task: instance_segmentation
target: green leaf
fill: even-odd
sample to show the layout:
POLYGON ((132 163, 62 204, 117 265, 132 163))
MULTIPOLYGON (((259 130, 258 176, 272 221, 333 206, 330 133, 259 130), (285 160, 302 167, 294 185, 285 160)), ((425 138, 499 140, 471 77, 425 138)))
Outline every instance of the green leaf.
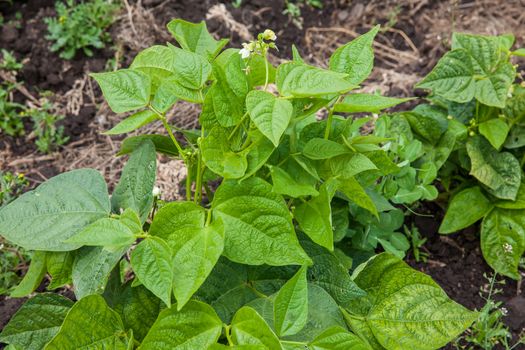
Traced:
POLYGON ((280 290, 275 298, 274 307, 274 320, 277 333, 282 337, 296 334, 304 327, 307 321, 308 313, 308 292, 306 276, 307 267, 303 266, 280 290))
POLYGON ((128 247, 124 247, 116 251, 110 251, 106 250, 102 247, 82 247, 76 255, 72 270, 72 278, 75 289, 75 296, 79 299, 89 295, 97 293, 99 294, 103 292, 107 283, 109 277, 112 270, 117 264, 128 247))
POLYGON ((328 161, 328 165, 330 169, 330 173, 325 177, 338 177, 341 179, 348 179, 360 173, 370 170, 377 170, 376 166, 368 157, 361 153, 355 153, 351 154, 343 155, 332 158, 328 161))
POLYGON ((212 344, 216 343, 221 333, 222 327, 222 323, 215 312, 209 305, 195 301, 190 301, 182 310, 178 311, 175 308, 163 310, 142 342, 139 350, 171 350, 208 349, 212 344))
POLYGON ((211 171, 228 179, 228 178, 233 179, 242 177, 245 173, 248 166, 247 159, 245 155, 241 153, 236 153, 232 151, 229 141, 229 134, 221 127, 215 127, 210 132, 201 142, 202 157, 205 164, 211 171))
POLYGON ((373 41, 379 30, 380 26, 378 24, 368 32, 356 38, 345 45, 338 48, 331 56, 329 65, 331 70, 348 74, 347 80, 353 84, 357 85, 364 81, 370 74, 372 70, 374 62, 373 41))
POLYGON ((252 121, 261 132, 264 135, 277 147, 279 144, 280 139, 287 127, 292 117, 293 107, 289 101, 277 98, 272 94, 264 91, 254 90, 246 96, 246 107, 252 121))
POLYGON ((92 73, 90 74, 99 84, 105 98, 113 112, 118 113, 122 113, 141 108, 146 107, 149 101, 151 90, 151 80, 149 76, 142 72, 130 69, 122 69, 114 72, 98 73, 92 73))
POLYGON ((45 348, 47 350, 57 350, 90 348, 95 349, 104 349, 108 348, 117 349, 126 349, 122 338, 125 337, 125 330, 121 319, 116 312, 110 309, 102 297, 98 295, 90 295, 75 303, 67 314, 59 331, 56 335, 45 348))
POLYGON ((228 43, 228 39, 223 39, 217 42, 209 33, 206 26, 206 22, 202 21, 199 23, 192 23, 179 19, 175 19, 168 23, 167 27, 170 32, 183 49, 196 53, 210 59, 216 56, 221 49, 228 43))
POLYGON ((247 168, 245 173, 241 180, 248 178, 255 174, 262 166, 264 166, 274 151, 275 149, 272 142, 264 136, 257 130, 251 130, 248 135, 252 141, 251 145, 242 152, 246 155, 247 163, 247 168))
POLYGON ((449 299, 445 292, 428 276, 411 268, 407 264, 387 253, 383 253, 369 260, 364 267, 358 268, 357 275, 355 282, 369 294, 365 297, 354 301, 348 308, 345 317, 351 328, 359 334, 374 338, 386 349, 396 350, 413 349, 430 350, 442 347, 462 333, 478 317, 477 313, 469 311, 462 306, 449 299))
POLYGON ((161 113, 168 111, 178 99, 188 101, 194 103, 203 103, 203 96, 200 90, 196 89, 191 89, 184 86, 179 82, 179 76, 172 76, 166 78, 161 81, 158 89, 152 101, 152 106, 161 113))
MULTIPOLYGON (((114 297, 116 301, 113 305, 109 302, 109 304, 121 317, 126 329, 132 329, 135 340, 142 341, 155 321, 159 313, 164 307, 163 302, 143 286, 132 287, 132 282, 128 282, 125 286, 120 287, 120 276, 118 276, 118 284, 114 297)), ((106 292, 110 289, 108 285, 106 292)))
POLYGON ((319 196, 313 198, 299 205, 294 212, 294 216, 303 232, 307 234, 314 242, 330 250, 334 250, 333 243, 332 216, 331 215, 331 201, 335 191, 332 187, 332 182, 326 181, 319 189, 319 196))
POLYGON ((517 280, 521 279, 518 269, 521 258, 525 252, 525 214, 524 210, 513 210, 496 208, 487 215, 484 219, 481 226, 481 247, 484 258, 487 262, 496 272, 517 280))
POLYGON ((169 156, 178 156, 178 151, 173 142, 168 136, 151 134, 152 135, 144 135, 128 137, 121 143, 120 149, 117 155, 119 156, 131 153, 147 140, 150 140, 154 145, 157 152, 162 153, 169 156))
POLYGON ((356 284, 351 278, 347 268, 342 265, 338 257, 332 252, 309 241, 303 240, 301 244, 312 259, 314 263, 308 270, 308 280, 326 290, 335 301, 341 306, 345 306, 353 300, 363 297, 367 294, 360 288, 356 284))
POLYGON ((354 334, 340 327, 335 326, 326 330, 315 338, 308 346, 313 350, 346 350, 350 349, 355 350, 371 350, 371 347, 363 340, 354 334))
POLYGON ((310 260, 299 245, 294 229, 289 211, 282 197, 272 192, 272 186, 263 180, 255 177, 238 183, 234 181, 224 181, 216 191, 212 205, 214 218, 221 217, 224 224, 225 234, 225 250, 224 255, 233 261, 253 265, 267 264, 279 266, 293 264, 301 265, 308 264, 310 260))
POLYGON ((174 270, 173 254, 171 248, 165 241, 160 238, 151 236, 140 242, 131 254, 131 264, 134 272, 143 285, 165 303, 169 307, 171 307, 171 295, 173 282, 174 270))
POLYGON ((361 207, 367 210, 371 213, 377 217, 378 215, 378 210, 374 202, 370 197, 365 190, 357 180, 353 177, 349 177, 344 179, 338 179, 338 188, 348 199, 356 204, 361 207))
POLYGON ((506 139, 510 129, 506 122, 504 120, 497 118, 480 123, 478 126, 480 134, 484 136, 491 144, 495 149, 500 149, 506 139))
POLYGON ((505 152, 498 153, 486 140, 480 137, 473 137, 467 141, 466 148, 471 161, 471 167, 470 174, 476 178, 489 188, 490 193, 499 198, 513 200, 516 198, 521 181, 521 168, 519 162, 511 153, 505 152))
POLYGON ((341 94, 349 91, 356 87, 356 85, 347 81, 347 74, 338 73, 295 62, 288 62, 280 65, 277 70, 276 81, 277 86, 280 93, 283 97, 306 97, 321 96, 333 94, 341 94))
POLYGON ((487 72, 498 63, 500 56, 500 49, 498 39, 494 36, 477 35, 461 33, 454 33, 452 39, 452 49, 464 49, 470 56, 473 67, 479 72, 487 72))
POLYGON ((26 302, 16 313, 5 327, 0 335, 0 342, 9 344, 27 350, 39 350, 44 348, 45 344, 53 338, 58 331, 70 308, 73 304, 72 301, 58 294, 44 293, 37 295, 26 302))
POLYGON ((341 155, 350 153, 350 150, 343 145, 333 141, 325 139, 319 138, 313 138, 307 142, 303 150, 303 154, 307 157, 314 160, 327 159, 335 157, 341 155))
POLYGON ((516 76, 516 72, 514 66, 509 62, 501 62, 488 73, 487 77, 476 82, 476 99, 486 105, 500 108, 504 108, 506 103, 508 92, 516 76))
POLYGON ((188 89, 196 90, 201 89, 208 79, 212 71, 212 66, 206 59, 199 55, 176 47, 168 44, 169 48, 173 50, 174 56, 173 72, 176 77, 176 81, 188 89))
POLYGON ((57 289, 63 286, 72 282, 72 267, 75 255, 75 252, 46 252, 46 264, 48 273, 51 277, 51 281, 47 288, 49 290, 57 289))
POLYGON ((190 299, 205 281, 217 262, 223 251, 224 247, 224 229, 220 220, 215 222, 210 226, 195 228, 187 228, 182 236, 171 242, 174 247, 174 274, 173 285, 174 291, 177 301, 177 307, 179 311, 190 299))
POLYGON ((149 110, 143 110, 132 115, 124 119, 111 129, 103 133, 107 135, 117 135, 130 132, 140 128, 143 126, 148 124, 157 119, 157 115, 153 111, 149 110))
POLYGON ((431 72, 421 81, 415 86, 419 88, 431 89, 434 93, 451 101, 462 103, 467 102, 473 99, 476 91, 474 77, 474 71, 469 54, 464 49, 457 49, 448 52, 441 58, 431 72))
POLYGON ((172 240, 176 241, 181 233, 178 232, 190 228, 196 228, 204 227, 206 216, 206 212, 204 208, 192 202, 172 202, 165 205, 157 212, 148 232, 152 235, 161 238, 167 242, 172 240))
POLYGON ((156 175, 156 155, 154 143, 146 139, 140 146, 133 151, 129 159, 122 172, 120 180, 114 190, 111 200, 113 211, 119 213, 121 209, 131 208, 138 214, 144 223, 153 205, 153 196, 152 191, 154 186, 156 175))
POLYGON ((102 176, 97 171, 90 169, 80 169, 61 174, 45 182, 34 190, 26 193, 0 210, 0 234, 10 241, 29 250, 65 251, 77 249, 79 245, 66 244, 62 242, 72 236, 91 223, 101 218, 109 215, 110 209, 109 198, 106 185, 102 176))
POLYGON ((78 233, 66 241, 66 243, 78 244, 84 246, 103 246, 108 247, 108 249, 116 248, 132 244, 136 239, 135 233, 126 225, 117 219, 107 218, 103 218, 87 226, 78 233))
POLYGON ((412 100, 412 98, 395 98, 372 94, 355 93, 357 94, 346 95, 342 101, 334 105, 334 112, 356 113, 365 112, 374 113, 378 113, 382 110, 388 108, 393 107, 399 104, 412 100))
POLYGON ((485 216, 493 207, 493 205, 490 200, 485 197, 481 191, 480 187, 477 186, 465 189, 455 195, 451 200, 444 218, 439 228, 439 233, 446 234, 456 232, 462 229, 470 226, 485 216))
POLYGON ((522 182, 520 185, 517 195, 515 200, 511 201, 512 200, 500 200, 496 201, 494 205, 499 208, 510 209, 525 209, 525 184, 522 182))
POLYGON ((47 270, 46 267, 46 252, 40 251, 35 251, 32 256, 30 266, 24 277, 18 286, 11 292, 10 296, 15 298, 24 297, 30 294, 37 289, 40 285, 44 277, 47 270))
POLYGON ((315 187, 309 184, 303 184, 294 180, 286 171, 277 166, 270 166, 270 172, 271 176, 273 185, 273 192, 286 195, 292 197, 296 198, 304 196, 316 196, 320 193, 315 189, 315 187))
POLYGON ((265 321, 253 308, 245 306, 238 310, 232 321, 231 328, 231 336, 235 345, 264 345, 267 349, 278 350, 282 349, 279 339, 265 321))

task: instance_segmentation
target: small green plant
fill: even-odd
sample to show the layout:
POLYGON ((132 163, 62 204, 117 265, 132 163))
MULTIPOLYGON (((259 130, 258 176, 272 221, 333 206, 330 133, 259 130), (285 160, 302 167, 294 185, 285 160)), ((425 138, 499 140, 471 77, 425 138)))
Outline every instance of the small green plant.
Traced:
POLYGON ((491 276, 484 275, 488 282, 488 290, 482 290, 479 295, 486 301, 479 313, 479 317, 475 323, 468 329, 465 335, 459 338, 456 342, 456 348, 464 350, 472 350, 476 349, 491 350, 499 346, 506 350, 519 349, 518 346, 525 343, 525 337, 520 338, 513 345, 509 344, 512 340, 512 335, 508 327, 504 324, 503 319, 507 314, 508 311, 504 308, 502 302, 496 301, 494 297, 503 291, 496 286, 505 284, 504 280, 497 281, 497 274, 495 273, 491 276))
POLYGON ((421 252, 421 248, 423 247, 427 240, 427 238, 422 238, 418 228, 415 225, 410 228, 404 224, 404 231, 411 244, 412 252, 416 261, 418 262, 422 261, 423 262, 427 262, 428 257, 428 253, 424 252, 421 252))
POLYGON ((302 29, 303 25, 303 20, 302 16, 301 9, 305 4, 311 7, 322 8, 323 5, 322 0, 285 0, 285 8, 283 14, 290 16, 292 21, 298 28, 302 29))
POLYGON ((0 207, 5 206, 23 193, 26 188, 29 184, 28 180, 25 177, 22 173, 18 174, 14 174, 10 172, 6 172, 4 173, 0 172, 0 207))
POLYGON ((64 119, 64 116, 58 115, 52 112, 53 105, 44 97, 41 101, 41 107, 28 109, 22 113, 31 119, 33 127, 33 132, 36 138, 35 144, 40 152, 45 153, 49 153, 56 149, 56 147, 63 145, 69 140, 69 137, 64 135, 64 129, 62 125, 57 125, 57 123, 64 119))
POLYGON ((51 51, 55 52, 60 51, 60 57, 67 59, 72 59, 78 50, 82 50, 87 56, 93 56, 93 48, 100 49, 105 47, 105 45, 111 41, 111 37, 106 31, 114 21, 115 15, 119 8, 118 2, 103 0, 89 0, 84 2, 78 3, 74 0, 67 0, 64 2, 58 1, 55 6, 58 17, 48 18, 45 19, 49 34, 45 37, 55 43, 51 47, 51 51))
POLYGON ((389 168, 398 167, 382 147, 389 139, 360 133, 362 122, 346 115, 380 110, 406 101, 402 99, 385 99, 380 96, 352 92, 371 74, 374 54, 372 46, 378 27, 334 51, 326 69, 306 64, 293 48, 293 59, 274 67, 266 56, 275 46, 276 35, 269 29, 240 49, 223 49, 228 40, 214 40, 204 24, 173 20, 167 26, 180 47, 171 44, 151 46, 138 54, 129 68, 93 75, 114 113, 134 112, 105 133, 111 135, 126 134, 158 119, 164 127, 167 135, 148 134, 126 138, 119 153, 130 155, 111 196, 100 172, 90 169, 80 169, 57 175, 0 210, 0 233, 8 240, 34 252, 29 271, 11 296, 21 297, 33 292, 47 272, 54 288, 72 282, 77 303, 56 294, 40 294, 29 300, 2 331, 0 340, 20 348, 69 349, 82 348, 147 349, 336 349, 438 349, 457 337, 478 315, 451 300, 431 278, 413 269, 393 254, 354 250, 350 222, 357 222, 361 213, 369 213, 379 221, 370 223, 384 229, 379 238, 392 243, 389 235, 402 217, 376 187, 389 168), (157 152, 182 160, 186 168, 186 199, 156 206, 157 152), (201 105, 200 130, 182 130, 179 139, 167 116, 179 99, 201 105), (316 118, 321 109, 328 111, 326 120, 316 118), (202 192, 219 183, 215 191, 202 192), (44 318, 43 324, 28 321, 44 318))
MULTIPOLYGON (((7 80, 3 80, 0 84, 0 134, 4 134, 12 136, 21 136, 24 132, 24 125, 20 113, 24 110, 24 106, 13 101, 13 95, 17 83, 13 83, 7 80)), ((0 70, 12 75, 14 77, 16 77, 16 72, 24 66, 17 61, 13 55, 8 51, 2 48, 2 59, 0 62, 0 70)))

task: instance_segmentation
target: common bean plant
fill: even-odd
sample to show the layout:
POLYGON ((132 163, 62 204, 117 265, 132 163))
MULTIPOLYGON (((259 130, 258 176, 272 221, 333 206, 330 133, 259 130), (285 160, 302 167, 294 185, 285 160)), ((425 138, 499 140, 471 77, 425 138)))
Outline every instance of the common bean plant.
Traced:
POLYGON ((420 169, 425 170, 430 181, 438 178, 446 192, 448 207, 439 231, 443 234, 453 233, 471 225, 482 219, 480 234, 482 252, 489 265, 499 273, 515 279, 521 278, 518 270, 520 259, 525 252, 525 189, 523 171, 525 159, 525 86, 511 61, 511 56, 524 56, 525 50, 512 50, 514 39, 513 35, 487 36, 464 34, 455 34, 452 38, 452 48, 439 61, 434 69, 417 86, 433 91, 427 103, 421 104, 411 111, 385 117, 384 122, 390 125, 389 131, 399 130, 407 144, 418 144, 421 150, 420 169))
MULTIPOLYGON (((372 43, 378 27, 335 50, 326 69, 305 64, 294 47, 292 59, 274 67, 268 60, 268 52, 276 48, 274 32, 267 30, 241 49, 224 49, 227 40, 214 40, 204 24, 173 20, 167 25, 177 44, 155 45, 139 53, 129 68, 93 75, 114 113, 132 113, 106 133, 114 135, 131 132, 153 121, 161 121, 167 133, 126 138, 119 153, 130 155, 111 197, 103 177, 93 169, 78 169, 56 176, 0 210, 0 233, 9 241, 34 252, 29 271, 11 296, 24 297, 35 291, 47 273, 50 277, 49 290, 72 284, 76 302, 58 294, 40 293, 27 301, 0 334, 0 340, 15 349, 267 349, 271 350, 312 349, 437 349, 451 341, 477 318, 477 314, 452 301, 430 277, 411 268, 391 252, 403 252, 404 240, 393 233, 399 227, 393 204, 410 202, 401 193, 391 202, 379 185, 386 176, 397 174, 414 158, 408 150, 400 160, 383 147, 393 138, 359 132, 367 119, 351 118, 352 113, 376 113, 406 100, 353 92, 367 78, 373 67, 372 43), (182 160, 186 164, 185 201, 159 202, 155 185, 157 152, 182 160), (170 124, 167 114, 181 100, 201 105, 198 130, 178 130, 170 124), (373 256, 373 248, 380 244, 387 252, 373 256)), ((435 196, 427 180, 421 178, 419 198, 435 196)))

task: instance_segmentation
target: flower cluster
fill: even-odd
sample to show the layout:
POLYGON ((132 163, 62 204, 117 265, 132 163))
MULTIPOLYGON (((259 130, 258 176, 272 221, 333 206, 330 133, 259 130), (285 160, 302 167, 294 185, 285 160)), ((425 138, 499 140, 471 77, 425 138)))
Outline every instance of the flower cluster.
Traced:
POLYGON ((239 53, 243 59, 248 59, 252 54, 257 54, 265 56, 269 48, 277 49, 277 48, 274 42, 277 38, 275 32, 267 28, 264 32, 258 35, 257 40, 253 40, 248 43, 242 43, 243 48, 239 52, 239 53))

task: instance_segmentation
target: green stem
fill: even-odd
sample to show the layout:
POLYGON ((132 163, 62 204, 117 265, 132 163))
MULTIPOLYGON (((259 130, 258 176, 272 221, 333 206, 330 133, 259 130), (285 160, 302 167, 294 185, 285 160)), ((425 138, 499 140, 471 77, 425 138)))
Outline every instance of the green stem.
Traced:
POLYGON ((164 127, 168 133, 170 138, 174 144, 181 157, 184 161, 186 164, 186 157, 184 153, 182 148, 179 143, 176 139, 167 121, 167 119, 164 114, 162 114, 156 110, 156 109, 151 106, 149 108, 155 113, 156 113, 158 117, 161 121, 164 127))
POLYGON ((224 324, 223 327, 224 327, 225 335, 227 339, 228 343, 228 345, 233 346, 234 346, 234 344, 231 338, 231 326, 229 325, 224 324))
POLYGON ((329 111, 327 119, 327 124, 325 129, 324 138, 325 139, 329 139, 332 127, 332 123, 334 110, 335 103, 336 105, 340 100, 342 96, 339 96, 332 106, 329 109, 329 111))
POLYGON ((205 128, 201 127, 201 137, 199 141, 199 149, 197 152, 198 161, 197 165, 196 184, 196 189, 194 197, 194 201, 197 205, 202 199, 202 179, 204 170, 203 168, 203 164, 202 157, 200 149, 200 143, 204 137, 204 129, 205 128))
POLYGON ((269 68, 267 56, 267 52, 265 49, 263 56, 265 64, 265 80, 264 91, 268 90, 267 89, 268 84, 269 80, 269 68))
POLYGON ((209 226, 210 222, 211 224, 212 214, 212 209, 208 209, 207 212, 207 214, 205 226, 209 226))
POLYGON ((192 167, 191 161, 188 159, 186 159, 186 166, 187 172, 185 184, 186 184, 186 199, 187 201, 191 201, 191 195, 192 175, 191 171, 192 167))
POLYGON ((230 134, 228 138, 229 141, 235 134, 238 130, 243 124, 245 120, 248 115, 248 112, 246 112, 242 117, 240 122, 236 126, 232 132, 230 134))

